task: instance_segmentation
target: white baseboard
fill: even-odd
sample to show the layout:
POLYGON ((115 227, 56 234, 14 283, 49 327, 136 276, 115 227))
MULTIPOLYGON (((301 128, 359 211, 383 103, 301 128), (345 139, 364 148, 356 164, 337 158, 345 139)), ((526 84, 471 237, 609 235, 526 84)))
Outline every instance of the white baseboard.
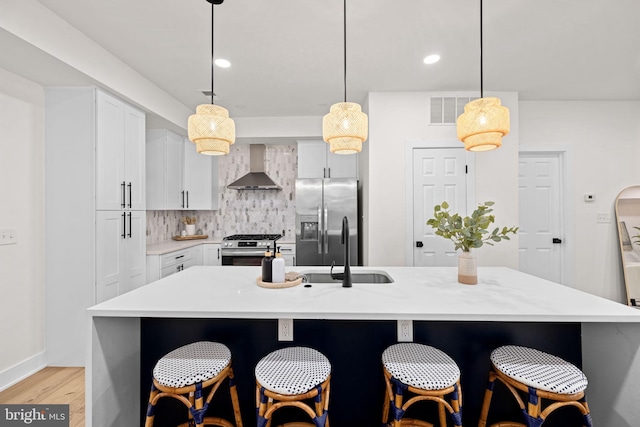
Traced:
POLYGON ((0 372, 0 391, 4 390, 42 369, 46 366, 46 352, 41 352, 5 370, 0 372))

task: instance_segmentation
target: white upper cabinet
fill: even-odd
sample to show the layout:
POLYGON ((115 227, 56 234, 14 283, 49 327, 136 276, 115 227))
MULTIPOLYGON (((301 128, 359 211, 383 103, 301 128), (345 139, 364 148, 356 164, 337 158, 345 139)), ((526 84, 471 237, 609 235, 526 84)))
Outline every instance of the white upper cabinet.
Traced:
POLYGON ((122 209, 145 210, 144 152, 145 116, 142 112, 128 105, 114 97, 98 90, 96 96, 96 209, 103 210, 118 210, 122 209))
POLYGON ((331 153, 329 149, 329 145, 323 141, 305 141, 298 141, 298 178, 357 178, 357 155, 343 155, 331 153))
POLYGON ((196 150, 195 144, 187 138, 184 138, 184 175, 185 209, 196 210, 216 210, 219 208, 218 194, 218 157, 199 154, 196 150))
POLYGON ((218 210, 217 167, 217 158, 198 154, 193 143, 183 137, 165 129, 147 130, 146 157, 146 171, 147 191, 146 201, 148 210, 218 210))

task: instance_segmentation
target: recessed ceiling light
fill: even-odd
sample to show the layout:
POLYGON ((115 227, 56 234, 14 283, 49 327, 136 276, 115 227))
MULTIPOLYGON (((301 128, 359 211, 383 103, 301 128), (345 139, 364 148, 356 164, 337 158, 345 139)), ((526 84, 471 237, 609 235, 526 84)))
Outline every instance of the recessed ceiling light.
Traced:
POLYGON ((431 54, 433 55, 428 55, 428 56, 424 58, 423 62, 426 64, 433 64, 437 63, 440 59, 440 56, 436 54, 431 54))
POLYGON ((228 60, 224 59, 217 59, 213 62, 219 67, 224 68, 228 68, 232 65, 231 64, 228 60))

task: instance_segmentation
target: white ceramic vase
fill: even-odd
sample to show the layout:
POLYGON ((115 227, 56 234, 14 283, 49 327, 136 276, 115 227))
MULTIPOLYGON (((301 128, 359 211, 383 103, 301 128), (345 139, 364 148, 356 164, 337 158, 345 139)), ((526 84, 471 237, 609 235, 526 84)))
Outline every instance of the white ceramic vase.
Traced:
POLYGON ((185 230, 187 235, 190 236, 195 235, 195 224, 185 224, 185 230))
POLYGON ((463 251, 458 253, 458 281, 459 283, 472 285, 477 284, 477 260, 475 255, 470 251, 463 251))

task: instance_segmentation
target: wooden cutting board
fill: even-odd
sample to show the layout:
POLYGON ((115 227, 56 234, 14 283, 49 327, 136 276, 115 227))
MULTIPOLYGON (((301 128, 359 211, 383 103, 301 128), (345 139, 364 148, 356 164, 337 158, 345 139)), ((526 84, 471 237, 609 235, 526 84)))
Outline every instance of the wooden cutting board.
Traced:
POLYGON ((207 239, 208 237, 208 235, 189 235, 187 236, 173 236, 172 239, 177 241, 190 240, 203 239, 207 239))

